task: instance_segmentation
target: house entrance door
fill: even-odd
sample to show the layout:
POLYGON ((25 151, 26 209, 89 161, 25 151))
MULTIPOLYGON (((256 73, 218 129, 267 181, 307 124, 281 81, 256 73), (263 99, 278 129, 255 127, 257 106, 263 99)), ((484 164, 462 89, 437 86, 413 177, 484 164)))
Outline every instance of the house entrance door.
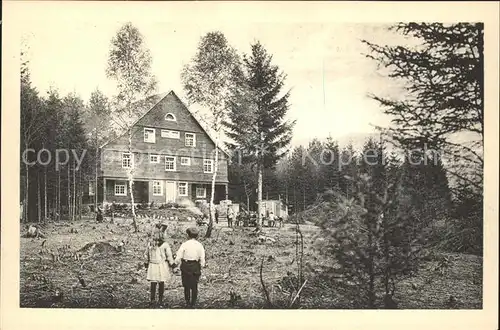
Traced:
POLYGON ((166 203, 171 202, 175 202, 175 201, 177 197, 176 191, 177 192, 176 186, 176 182, 172 181, 167 181, 166 184, 166 203))

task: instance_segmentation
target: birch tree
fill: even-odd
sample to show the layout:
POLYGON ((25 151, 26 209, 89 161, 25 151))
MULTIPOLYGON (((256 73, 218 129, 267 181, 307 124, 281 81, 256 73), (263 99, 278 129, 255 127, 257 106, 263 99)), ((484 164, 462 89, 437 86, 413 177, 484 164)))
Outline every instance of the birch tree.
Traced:
POLYGON ((133 121, 147 106, 146 102, 138 102, 146 99, 156 91, 157 81, 151 71, 152 58, 150 52, 146 47, 143 37, 138 29, 129 22, 121 27, 111 41, 106 73, 107 77, 115 81, 117 85, 118 92, 115 98, 113 113, 114 122, 128 135, 128 152, 132 158, 127 172, 132 215, 134 230, 138 231, 136 219, 133 190, 135 166, 134 156, 132 148, 132 139, 134 135, 133 121))
POLYGON ((210 217, 206 237, 210 237, 213 226, 213 220, 215 216, 214 200, 215 194, 215 183, 218 171, 219 155, 219 151, 221 144, 222 124, 226 119, 228 110, 228 106, 238 83, 238 78, 241 77, 240 60, 236 50, 229 45, 223 33, 216 31, 208 33, 201 38, 195 55, 189 64, 185 66, 182 72, 181 77, 184 89, 187 95, 189 103, 198 105, 208 112, 207 121, 209 128, 215 135, 214 166, 211 185, 212 186, 210 198, 210 217))

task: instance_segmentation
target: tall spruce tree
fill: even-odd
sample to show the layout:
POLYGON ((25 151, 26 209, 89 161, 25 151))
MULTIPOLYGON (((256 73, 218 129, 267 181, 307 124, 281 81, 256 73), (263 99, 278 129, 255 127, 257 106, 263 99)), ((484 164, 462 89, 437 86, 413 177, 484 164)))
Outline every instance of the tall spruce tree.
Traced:
POLYGON ((32 86, 31 82, 29 66, 29 62, 24 56, 23 51, 21 54, 22 61, 21 65, 20 94, 20 141, 21 143, 20 147, 21 189, 22 195, 20 198, 22 202, 23 208, 22 220, 29 221, 35 217, 36 207, 32 207, 37 199, 36 186, 31 185, 31 181, 38 182, 36 177, 33 181, 30 174, 34 174, 33 162, 36 158, 35 154, 28 151, 38 143, 44 132, 44 117, 43 112, 44 108, 43 103, 36 89, 32 86))
MULTIPOLYGON (((47 121, 45 125, 46 146, 52 153, 56 153, 56 149, 66 149, 65 141, 66 137, 65 130, 65 115, 63 109, 63 101, 56 89, 50 88, 45 99, 45 115, 47 121)), ((67 197, 67 194, 61 194, 62 185, 61 182, 61 176, 63 168, 64 167, 51 165, 49 168, 48 177, 49 184, 47 189, 50 193, 50 199, 52 206, 52 214, 54 220, 59 219, 62 212, 61 205, 65 205, 61 201, 61 199, 67 197)), ((69 154, 65 154, 63 151, 59 153, 61 163, 67 164, 69 161, 69 154)))
POLYGON ((283 157, 290 142, 292 130, 294 123, 285 119, 289 106, 289 92, 283 93, 286 75, 279 70, 277 65, 272 64, 272 57, 259 41, 251 46, 251 54, 244 57, 245 94, 234 99, 229 114, 229 120, 227 124, 228 134, 247 156, 246 160, 255 165, 258 179, 257 197, 258 209, 258 226, 262 226, 262 203, 263 171, 267 168, 274 168, 278 160, 283 157), (239 121, 242 116, 246 118, 243 123, 239 121))
POLYGON ((69 220, 75 220, 78 210, 78 196, 82 187, 77 181, 77 177, 79 177, 83 169, 81 166, 86 164, 79 164, 76 158, 87 152, 87 142, 82 117, 85 111, 85 108, 83 100, 75 94, 69 94, 63 100, 63 107, 65 114, 65 119, 64 123, 65 131, 65 147, 69 154, 69 158, 70 160, 67 165, 67 180, 68 194, 69 198, 68 203, 69 220))
POLYGON ((98 186, 98 169, 100 160, 99 149, 108 137, 110 133, 110 128, 109 123, 111 119, 111 109, 107 98, 98 88, 91 93, 89 102, 87 116, 85 120, 87 130, 90 134, 90 139, 89 143, 94 149, 93 155, 94 161, 94 210, 97 210, 98 194, 99 191, 98 186))

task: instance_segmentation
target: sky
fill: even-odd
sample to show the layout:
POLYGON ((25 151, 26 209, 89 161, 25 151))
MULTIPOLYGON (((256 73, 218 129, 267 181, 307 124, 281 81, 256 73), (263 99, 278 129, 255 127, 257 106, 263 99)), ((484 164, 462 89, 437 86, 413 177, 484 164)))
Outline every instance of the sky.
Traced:
POLYGON ((376 102, 368 97, 370 93, 383 96, 396 96, 401 92, 400 85, 382 75, 373 60, 366 58, 367 47, 359 40, 364 39, 382 44, 392 44, 404 42, 403 38, 387 30, 386 25, 346 23, 326 19, 320 20, 308 19, 308 15, 295 15, 293 19, 271 19, 242 10, 228 18, 223 15, 222 4, 213 4, 209 7, 191 7, 196 11, 189 16, 196 19, 186 19, 187 8, 180 6, 155 7, 155 15, 141 15, 140 11, 121 13, 117 6, 111 7, 107 6, 59 6, 57 14, 55 7, 38 8, 38 15, 30 11, 20 28, 21 39, 29 46, 28 54, 32 83, 43 94, 51 87, 58 89, 61 95, 75 92, 87 102, 92 91, 98 88, 110 97, 115 93, 114 84, 105 75, 110 42, 118 29, 128 20, 136 26, 144 37, 145 46, 149 48, 153 59, 152 70, 159 82, 158 93, 173 91, 185 100, 180 79, 181 68, 194 56, 199 39, 208 32, 217 30, 223 32, 229 42, 241 54, 248 53, 253 42, 259 40, 273 57, 273 61, 287 76, 285 88, 291 91, 288 119, 296 120, 292 145, 305 144, 313 138, 324 139, 329 136, 342 142, 376 132, 373 125, 387 126, 390 121, 376 102), (161 15, 163 9, 168 15, 161 15))

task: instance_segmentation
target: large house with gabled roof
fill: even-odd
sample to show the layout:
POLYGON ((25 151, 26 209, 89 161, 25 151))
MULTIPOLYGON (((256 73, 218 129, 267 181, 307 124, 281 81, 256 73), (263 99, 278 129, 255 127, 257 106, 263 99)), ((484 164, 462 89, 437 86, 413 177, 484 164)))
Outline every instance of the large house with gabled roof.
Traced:
MULTIPOLYGON (((211 193, 211 183, 215 166, 215 142, 188 108, 172 90, 170 93, 156 96, 150 108, 136 120, 132 126, 132 153, 128 153, 128 134, 124 134, 104 144, 101 148, 101 163, 98 171, 100 184, 97 200, 102 203, 130 203, 127 175, 130 167, 134 161, 134 203, 152 203, 159 204, 179 201, 183 199, 209 201, 211 193)), ((215 189, 215 203, 228 198, 228 154, 220 149, 215 189)))

